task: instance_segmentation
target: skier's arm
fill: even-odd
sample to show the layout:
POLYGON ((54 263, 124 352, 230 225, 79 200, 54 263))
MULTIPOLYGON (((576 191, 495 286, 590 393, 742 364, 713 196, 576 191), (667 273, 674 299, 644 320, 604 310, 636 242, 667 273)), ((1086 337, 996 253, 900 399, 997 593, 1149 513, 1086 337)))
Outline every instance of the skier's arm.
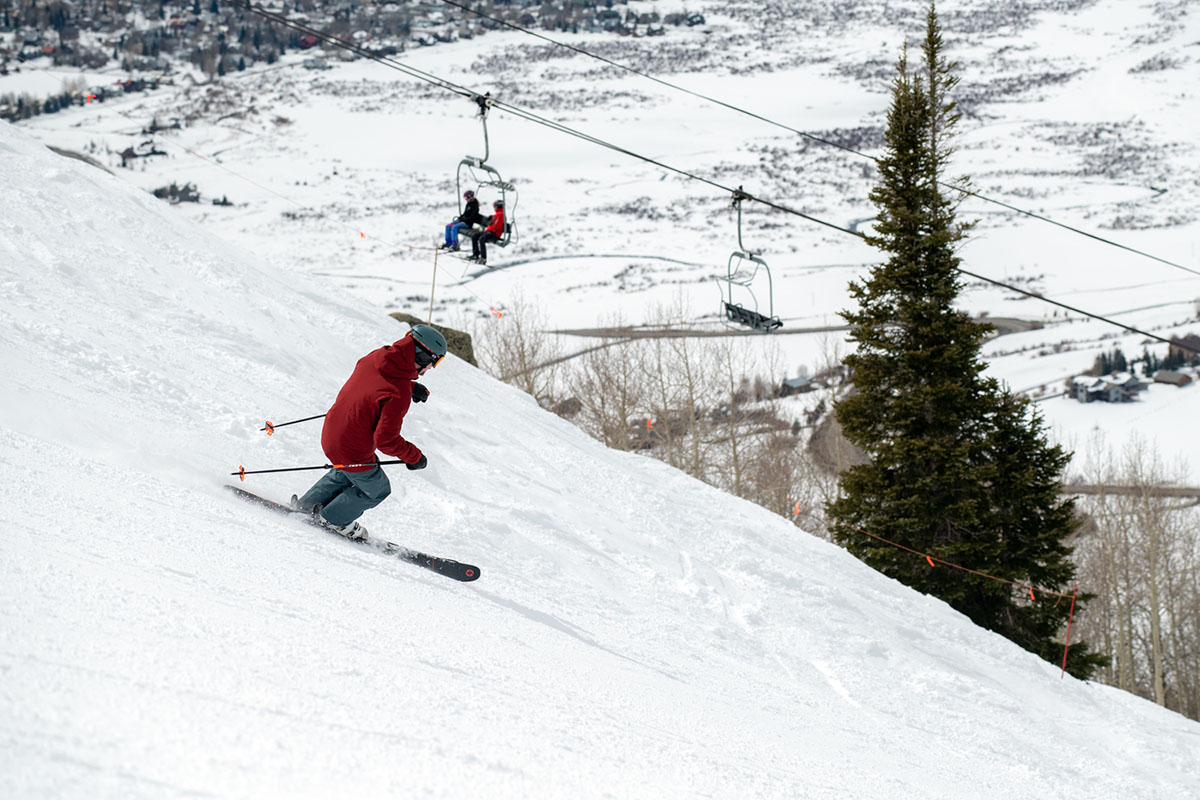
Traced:
POLYGON ((378 451, 401 460, 409 464, 418 462, 422 457, 422 452, 413 444, 404 439, 401 433, 402 422, 411 404, 411 398, 402 396, 397 396, 384 401, 379 422, 376 428, 374 438, 375 447, 378 451))

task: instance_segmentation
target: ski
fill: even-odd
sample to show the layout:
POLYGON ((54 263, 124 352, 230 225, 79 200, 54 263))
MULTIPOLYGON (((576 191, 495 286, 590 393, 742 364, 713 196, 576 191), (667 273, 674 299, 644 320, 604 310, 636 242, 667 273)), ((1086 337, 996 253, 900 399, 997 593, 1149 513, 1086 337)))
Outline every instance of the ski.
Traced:
POLYGON ((479 579, 480 571, 477 566, 422 553, 391 542, 377 539, 371 537, 361 540, 348 539, 327 527, 310 515, 300 511, 295 511, 288 506, 261 497, 236 486, 226 485, 226 488, 242 499, 266 509, 285 516, 295 517, 327 533, 375 550, 411 564, 417 565, 441 575, 463 582, 469 582, 479 579))

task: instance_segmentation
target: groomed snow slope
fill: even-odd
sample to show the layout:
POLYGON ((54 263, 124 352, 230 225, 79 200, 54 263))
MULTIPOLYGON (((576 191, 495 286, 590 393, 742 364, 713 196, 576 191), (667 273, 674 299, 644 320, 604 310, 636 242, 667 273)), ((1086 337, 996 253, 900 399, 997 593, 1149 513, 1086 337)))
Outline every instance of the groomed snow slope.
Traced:
MULTIPOLYGON (((238 503, 219 488, 231 469, 321 463, 318 422, 292 426, 267 439, 260 424, 323 412, 359 356, 405 331, 377 310, 348 304, 258 266, 154 199, 85 164, 57 157, 11 126, 0 124, 0 366, 3 370, 0 460, 0 677, 0 797, 61 797, 911 797, 1187 798, 1200 787, 1200 726, 1125 693, 1060 677, 1057 669, 751 504, 729 497, 647 458, 607 450, 521 394, 451 357, 428 378, 431 402, 414 408, 405 431, 430 457, 424 473, 392 472, 395 496, 363 519, 373 531, 425 550, 479 563, 483 579, 464 586, 238 503)), ((280 499, 305 487, 319 472, 250 478, 247 487, 280 499)))

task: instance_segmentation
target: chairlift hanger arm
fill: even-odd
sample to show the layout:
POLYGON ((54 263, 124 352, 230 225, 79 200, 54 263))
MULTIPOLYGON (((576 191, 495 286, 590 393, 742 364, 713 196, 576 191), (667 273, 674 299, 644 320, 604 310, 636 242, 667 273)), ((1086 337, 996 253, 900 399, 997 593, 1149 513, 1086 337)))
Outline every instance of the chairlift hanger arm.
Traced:
MULTIPOLYGON (((479 111, 478 116, 482 124, 485 148, 483 157, 475 159, 477 167, 487 168, 485 164, 490 154, 490 146, 487 128, 487 114, 494 103, 489 92, 482 95, 476 94, 472 94, 470 98, 478 107, 479 111)), ((474 157, 467 156, 468 160, 474 157)))
POLYGON ((742 241, 742 201, 748 199, 752 199, 749 195, 745 194, 740 184, 737 189, 733 191, 732 204, 737 210, 737 229, 739 250, 746 252, 753 260, 762 261, 754 258, 755 253, 746 248, 742 241))

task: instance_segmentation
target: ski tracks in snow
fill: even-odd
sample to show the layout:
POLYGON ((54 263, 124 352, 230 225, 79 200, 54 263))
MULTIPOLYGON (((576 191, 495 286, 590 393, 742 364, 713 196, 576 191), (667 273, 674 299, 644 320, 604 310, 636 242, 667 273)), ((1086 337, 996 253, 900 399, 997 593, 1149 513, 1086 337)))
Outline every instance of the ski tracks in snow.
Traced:
MULTIPOLYGON (((687 550, 680 550, 679 555, 680 576, 675 583, 675 588, 682 593, 697 600, 705 608, 731 623, 755 643, 771 661, 779 667, 791 682, 797 680, 797 674, 771 644, 771 637, 762 635, 751 623, 757 607, 741 599, 742 591, 713 566, 702 561, 697 561, 687 550)), ((834 670, 822 659, 809 656, 807 661, 836 695, 856 710, 863 711, 862 705, 838 678, 834 670)))

